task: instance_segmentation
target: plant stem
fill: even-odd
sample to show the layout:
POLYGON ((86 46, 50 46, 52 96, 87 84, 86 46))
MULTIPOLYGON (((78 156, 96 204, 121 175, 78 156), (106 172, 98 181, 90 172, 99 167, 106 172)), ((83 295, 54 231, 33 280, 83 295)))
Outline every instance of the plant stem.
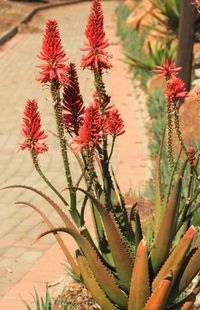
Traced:
POLYGON ((167 107, 167 132, 168 138, 167 142, 168 150, 168 156, 171 168, 173 168, 175 164, 174 164, 173 147, 173 133, 172 116, 172 110, 171 105, 168 104, 167 107))
POLYGON ((183 149, 183 150, 187 157, 189 157, 189 155, 186 147, 183 140, 180 126, 179 115, 179 108, 175 105, 174 109, 175 125, 176 133, 181 146, 183 149))
MULTIPOLYGON (((111 196, 112 182, 109 170, 109 161, 107 149, 107 136, 104 132, 103 137, 103 159, 101 160, 103 169, 103 175, 104 193, 107 207, 110 206, 111 202, 111 196)), ((102 72, 100 68, 97 72, 94 72, 95 83, 96 89, 98 96, 102 118, 104 118, 105 114, 105 94, 106 96, 105 88, 102 77, 102 72)))
POLYGON ((114 148, 116 136, 114 134, 113 138, 111 148, 110 154, 108 159, 109 163, 112 156, 114 148))
POLYGON ((99 98, 97 99, 99 99, 100 109, 102 117, 106 116, 105 115, 104 99, 105 95, 105 87, 103 82, 102 73, 100 69, 96 72, 96 70, 94 73, 95 85, 97 93, 99 98))
POLYGON ((57 129, 60 146, 61 151, 63 160, 66 178, 69 189, 70 197, 70 213, 77 226, 80 227, 80 216, 76 208, 76 192, 72 189, 73 185, 70 168, 68 157, 66 142, 66 141, 62 119, 62 110, 59 85, 56 81, 51 83, 51 92, 53 100, 55 116, 56 118, 57 129))
POLYGON ((38 159, 36 155, 35 155, 33 151, 31 153, 33 164, 36 170, 41 177, 46 183, 54 192, 60 199, 64 204, 65 206, 69 207, 69 204, 67 202, 60 193, 52 184, 44 174, 41 169, 39 165, 38 159))

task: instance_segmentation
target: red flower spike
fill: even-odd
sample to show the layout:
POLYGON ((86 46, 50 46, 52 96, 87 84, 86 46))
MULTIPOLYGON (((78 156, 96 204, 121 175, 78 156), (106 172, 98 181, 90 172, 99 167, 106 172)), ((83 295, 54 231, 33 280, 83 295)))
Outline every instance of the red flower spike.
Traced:
POLYGON ((119 109, 114 108, 107 112, 106 117, 104 131, 108 134, 116 137, 124 133, 125 132, 124 127, 124 123, 118 110, 119 109))
POLYGON ((164 61, 163 66, 156 66, 156 69, 152 72, 159 73, 158 78, 166 77, 166 79, 170 79, 172 77, 176 76, 178 72, 183 68, 179 67, 175 68, 175 62, 172 60, 164 59, 164 61))
POLYGON ((110 69, 111 65, 108 59, 112 56, 103 50, 109 46, 108 41, 105 37, 105 33, 103 27, 103 14, 101 2, 100 0, 93 0, 91 9, 88 21, 86 28, 85 35, 88 41, 84 43, 86 47, 81 49, 83 51, 88 51, 87 55, 83 56, 81 64, 84 70, 87 66, 90 70, 96 71, 104 69, 110 69))
POLYGON ((39 59, 43 60, 46 63, 38 66, 41 70, 37 79, 39 81, 42 83, 52 82, 53 80, 57 80, 62 84, 67 82, 66 72, 67 68, 66 62, 67 60, 66 55, 63 49, 61 42, 57 21, 55 20, 48 20, 46 24, 45 33, 42 45, 42 49, 38 56, 39 59))
POLYGON ((190 165, 193 166, 195 162, 196 159, 194 155, 195 155, 196 149, 195 148, 191 146, 191 147, 188 148, 189 160, 190 165))
POLYGON ((38 141, 43 140, 48 137, 47 136, 41 128, 41 124, 40 115, 38 110, 38 106, 37 102, 34 98, 33 100, 27 100, 24 111, 24 114, 22 122, 22 134, 25 139, 24 143, 20 143, 20 149, 23 150, 28 149, 26 150, 33 151, 35 155, 48 151, 48 147, 45 143, 41 143, 38 141))
POLYGON ((64 86, 63 101, 63 121, 64 127, 68 130, 69 134, 74 133, 78 135, 79 128, 83 122, 83 117, 84 109, 82 95, 81 97, 79 86, 77 73, 75 64, 71 63, 70 64, 68 68, 67 73, 69 80, 68 84, 64 86))
POLYGON ((167 84, 165 92, 165 95, 167 99, 169 104, 170 104, 177 100, 181 98, 185 98, 188 96, 188 92, 186 91, 185 90, 185 83, 180 79, 174 76, 174 77, 171 78, 167 84))
POLYGON ((86 149, 88 146, 93 152, 97 145, 101 143, 102 133, 101 134, 102 128, 102 119, 99 110, 99 106, 96 104, 90 104, 88 108, 85 110, 84 117, 84 122, 82 126, 80 128, 78 134, 79 134, 77 138, 74 138, 73 142, 78 145, 74 148, 74 152, 77 153, 83 149, 86 149))

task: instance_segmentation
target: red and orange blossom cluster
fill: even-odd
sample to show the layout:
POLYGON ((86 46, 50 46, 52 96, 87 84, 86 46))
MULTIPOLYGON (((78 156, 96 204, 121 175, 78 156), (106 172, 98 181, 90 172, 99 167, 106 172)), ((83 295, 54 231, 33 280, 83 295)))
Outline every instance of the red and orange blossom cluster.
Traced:
POLYGON ((38 155, 39 153, 43 153, 47 151, 48 151, 48 146, 44 143, 40 143, 40 141, 45 139, 47 136, 41 128, 41 124, 40 115, 38 109, 38 105, 36 100, 27 100, 25 107, 22 123, 22 134, 25 139, 24 143, 20 143, 20 149, 23 150, 27 149, 28 150, 34 153, 34 155, 38 155))
POLYGON ((165 95, 169 104, 176 103, 174 102, 180 99, 188 96, 188 92, 185 89, 185 84, 182 80, 177 77, 178 72, 182 69, 181 67, 177 67, 175 66, 175 62, 172 60, 165 59, 163 65, 164 66, 156 66, 156 69, 152 72, 159 73, 158 77, 165 77, 167 83, 166 84, 165 95))
POLYGON ((96 71, 104 69, 109 69, 111 66, 109 59, 111 56, 105 50, 108 46, 108 39, 105 39, 105 35, 103 27, 103 13, 101 3, 99 0, 93 0, 90 14, 86 28, 85 35, 88 41, 84 43, 86 47, 81 49, 83 51, 88 51, 88 54, 82 58, 81 66, 84 68, 89 68, 92 70, 96 71))
POLYGON ((66 62, 67 60, 66 55, 62 47, 57 21, 55 20, 48 20, 46 24, 45 34, 43 39, 42 48, 41 52, 39 53, 38 58, 45 62, 38 66, 41 70, 37 79, 39 82, 44 83, 51 82, 56 79, 62 84, 67 83, 67 78, 66 74, 67 66, 66 62))
MULTIPOLYGON (((95 92, 94 101, 85 109, 83 99, 80 93, 78 78, 75 64, 67 63, 66 54, 63 49, 58 28, 57 20, 47 20, 41 51, 38 56, 44 63, 38 66, 40 70, 37 80, 41 82, 50 85, 54 84, 59 88, 63 87, 62 110, 62 114, 63 126, 73 139, 75 146, 75 151, 77 152, 88 147, 94 151, 95 147, 101 143, 103 134, 110 135, 116 137, 124 132, 124 124, 119 112, 115 107, 109 105, 110 101, 110 97, 104 94, 104 106, 105 110, 103 116, 100 110, 98 95, 95 92)), ((87 55, 83 56, 81 63, 81 68, 88 68, 92 71, 102 73, 103 69, 108 69, 112 66, 109 61, 110 56, 105 50, 108 46, 108 41, 105 37, 103 26, 103 14, 100 0, 93 0, 91 9, 85 33, 87 40, 85 43, 86 47, 81 50, 88 51, 87 55)), ((41 129, 39 113, 36 100, 28 100, 25 108, 22 129, 22 133, 25 138, 24 142, 19 145, 22 150, 27 149, 34 152, 34 156, 48 150, 47 144, 40 144, 38 141, 47 137, 41 129)))
MULTIPOLYGON (((185 88, 185 83, 179 78, 177 76, 178 72, 182 69, 180 67, 176 68, 173 60, 171 61, 165 58, 163 66, 156 66, 154 72, 159 74, 159 77, 165 77, 166 81, 165 96, 167 100, 168 120, 168 139, 172 139, 172 117, 174 113, 175 117, 175 127, 177 134, 177 136, 183 149, 189 160, 190 166, 193 166, 195 162, 195 148, 191 146, 187 149, 184 144, 181 134, 181 131, 179 121, 179 109, 183 99, 188 98, 188 93, 185 88), (171 132, 169 135, 169 130, 171 132)), ((172 147, 172 143, 168 140, 168 144, 172 147)), ((170 151, 172 154, 172 149, 170 151)))

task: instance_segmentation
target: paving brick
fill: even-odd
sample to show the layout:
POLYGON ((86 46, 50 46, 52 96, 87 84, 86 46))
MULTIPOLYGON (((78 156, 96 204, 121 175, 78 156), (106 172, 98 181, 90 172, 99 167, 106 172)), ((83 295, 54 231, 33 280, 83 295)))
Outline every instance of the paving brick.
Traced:
MULTIPOLYGON (((0 298, 3 297, 8 290, 8 286, 7 288, 4 282, 0 282, 0 298)), ((5 305, 5 308, 7 307, 8 303, 5 305)), ((14 308, 9 308, 12 309, 16 309, 14 308)), ((2 305, 2 309, 4 309, 3 307, 2 305)))
POLYGON ((13 218, 8 218, 1 223, 0 232, 0 238, 1 238, 5 235, 16 226, 16 220, 13 218))
POLYGON ((26 249, 22 248, 10 247, 12 248, 10 248, 4 253, 4 257, 13 258, 17 258, 19 257, 26 252, 26 249))
POLYGON ((21 256, 21 260, 25 262, 23 263, 34 263, 42 254, 42 252, 40 251, 35 251, 30 249, 28 250, 22 255, 21 256))
POLYGON ((1 246, 0 244, 0 256, 1 258, 3 254, 7 251, 8 247, 6 246, 1 246))
POLYGON ((14 259, 12 258, 4 257, 2 254, 0 262, 0 268, 6 268, 4 269, 9 268, 7 269, 11 268, 14 262, 14 259))
MULTIPOLYGON (((13 205, 11 205, 11 203, 7 205, 6 203, 1 203, 0 206, 0 219, 2 220, 6 218, 10 218, 8 217, 12 215, 13 217, 17 212, 17 211, 13 205)), ((2 195, 1 194, 1 199, 4 201, 6 197, 2 195)))
POLYGON ((22 279, 26 272, 25 271, 24 269, 22 272, 17 272, 14 270, 13 269, 11 273, 11 269, 10 271, 7 271, 4 276, 4 280, 5 286, 7 282, 8 289, 9 288, 11 284, 12 286, 14 285, 22 279))
POLYGON ((0 279, 4 279, 6 272, 7 272, 5 268, 1 267, 0 268, 0 279))

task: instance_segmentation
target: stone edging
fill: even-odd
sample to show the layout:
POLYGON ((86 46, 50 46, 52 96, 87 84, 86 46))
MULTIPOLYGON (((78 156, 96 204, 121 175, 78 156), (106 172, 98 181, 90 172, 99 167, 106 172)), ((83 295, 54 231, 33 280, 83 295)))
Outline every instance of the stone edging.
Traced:
POLYGON ((84 1, 86 0, 64 0, 53 4, 48 4, 42 5, 38 7, 33 9, 15 26, 8 31, 3 34, 0 38, 0 45, 2 45, 7 41, 9 40, 18 33, 19 27, 21 24, 25 24, 29 22, 37 12, 47 9, 53 8, 66 5, 79 3, 84 1))

